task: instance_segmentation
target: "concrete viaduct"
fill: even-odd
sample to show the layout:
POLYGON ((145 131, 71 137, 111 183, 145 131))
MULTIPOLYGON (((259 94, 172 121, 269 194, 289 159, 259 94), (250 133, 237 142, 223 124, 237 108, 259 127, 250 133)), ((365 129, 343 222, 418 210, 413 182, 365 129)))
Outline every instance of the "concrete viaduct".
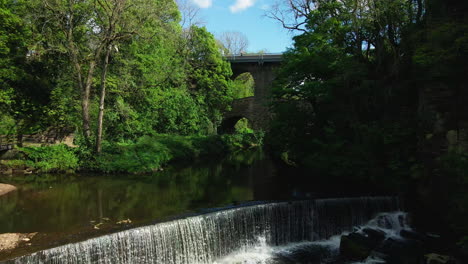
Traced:
POLYGON ((272 82, 275 78, 275 71, 280 65, 282 61, 282 54, 260 54, 256 55, 228 56, 225 58, 230 62, 233 73, 232 80, 243 73, 248 72, 252 75, 255 84, 254 91, 254 96, 234 100, 232 104, 232 110, 224 114, 223 120, 219 129, 219 133, 233 133, 235 124, 242 118, 247 118, 253 129, 260 129, 267 130, 271 116, 268 106, 271 93, 271 86, 272 82))

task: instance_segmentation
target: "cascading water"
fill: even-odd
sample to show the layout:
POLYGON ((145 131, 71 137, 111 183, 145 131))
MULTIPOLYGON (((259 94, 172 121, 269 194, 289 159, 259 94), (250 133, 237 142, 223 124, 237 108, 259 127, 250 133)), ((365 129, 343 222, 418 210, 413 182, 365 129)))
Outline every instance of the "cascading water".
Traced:
POLYGON ((350 230, 355 226, 365 224, 379 213, 399 210, 397 198, 387 197, 362 197, 360 198, 322 199, 306 201, 274 203, 253 205, 215 212, 128 230, 80 242, 42 251, 10 261, 9 263, 191 263, 224 263, 223 258, 237 252, 259 247, 259 244, 268 247, 275 247, 307 241, 316 241, 326 239, 350 230))
MULTIPOLYGON (((325 240, 295 242, 277 246, 268 245, 262 237, 259 238, 256 245, 252 247, 244 247, 216 261, 215 264, 229 264, 233 263, 254 264, 295 264, 302 263, 313 264, 318 263, 322 264, 329 263, 370 264, 386 263, 384 260, 376 256, 370 256, 362 262, 345 262, 340 259, 340 243, 342 235, 346 235, 350 232, 344 231, 343 233, 331 237, 325 240)), ((401 229, 410 229, 407 223, 406 213, 398 211, 395 212, 381 213, 363 225, 353 227, 353 232, 357 232, 367 236, 363 230, 369 229, 381 231, 385 235, 385 239, 405 240, 400 235, 401 229)))

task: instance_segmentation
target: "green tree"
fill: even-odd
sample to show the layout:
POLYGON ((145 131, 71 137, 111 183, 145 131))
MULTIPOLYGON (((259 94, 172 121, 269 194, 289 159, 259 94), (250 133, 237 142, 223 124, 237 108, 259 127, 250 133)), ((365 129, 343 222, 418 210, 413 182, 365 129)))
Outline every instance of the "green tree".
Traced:
POLYGON ((404 0, 387 2, 381 1, 348 0, 346 1, 314 1, 314 6, 306 16, 304 33, 294 38, 295 46, 284 55, 286 62, 279 76, 275 91, 277 119, 271 134, 279 152, 289 152, 289 157, 324 174, 343 175, 351 174, 371 178, 381 175, 404 173, 397 169, 410 162, 414 147, 405 147, 403 143, 415 139, 415 130, 408 125, 414 123, 416 113, 409 111, 413 106, 410 100, 418 92, 407 82, 395 82, 395 80, 406 78, 410 68, 408 62, 412 51, 405 50, 407 44, 402 40, 415 22, 415 9, 408 6, 408 2, 404 0))
POLYGON ((0 86, 0 106, 4 112, 5 109, 11 103, 11 99, 13 92, 13 87, 14 83, 19 81, 25 74, 22 66, 24 65, 27 52, 28 39, 30 33, 27 27, 21 18, 21 15, 24 14, 24 1, 15 1, 1 0, 0 3, 0 86))
POLYGON ((100 7, 97 11, 97 18, 103 22, 98 25, 103 34, 102 41, 106 51, 102 60, 101 75, 101 88, 97 126, 96 145, 96 152, 101 153, 103 125, 105 96, 106 96, 106 84, 107 70, 112 49, 117 48, 117 44, 122 42, 127 38, 134 36, 141 38, 150 38, 154 31, 148 30, 152 27, 159 28, 168 27, 172 27, 179 21, 179 15, 174 1, 167 0, 163 1, 133 0, 119 0, 107 1, 97 1, 100 7))
POLYGON ((67 1, 63 0, 45 0, 37 2, 37 19, 43 22, 39 28, 47 44, 46 50, 55 50, 67 55, 71 65, 76 87, 78 87, 81 94, 82 122, 82 129, 85 140, 89 145, 91 134, 91 120, 90 111, 92 96, 92 89, 95 85, 97 70, 101 72, 99 108, 96 129, 96 151, 99 153, 102 139, 107 77, 109 61, 113 50, 117 51, 120 44, 133 37, 146 38, 150 37, 145 29, 152 27, 161 27, 166 24, 178 23, 178 13, 174 1, 126 0, 67 1))
POLYGON ((1 124, 2 128, 6 133, 17 134, 21 138, 22 134, 36 131, 45 125, 47 121, 46 114, 50 100, 50 93, 53 86, 53 71, 56 69, 54 64, 60 64, 57 57, 48 56, 44 56, 34 47, 38 39, 32 30, 34 22, 29 9, 30 3, 26 1, 0 1, 0 49, 0 110, 2 113, 2 117, 6 122, 1 124))
POLYGON ((197 102, 203 102, 208 117, 214 128, 220 124, 222 118, 222 113, 228 109, 232 98, 230 87, 230 78, 232 71, 228 62, 224 60, 220 52, 214 36, 203 27, 191 26, 188 42, 188 66, 187 70, 188 78, 188 84, 190 92, 195 95, 197 102))

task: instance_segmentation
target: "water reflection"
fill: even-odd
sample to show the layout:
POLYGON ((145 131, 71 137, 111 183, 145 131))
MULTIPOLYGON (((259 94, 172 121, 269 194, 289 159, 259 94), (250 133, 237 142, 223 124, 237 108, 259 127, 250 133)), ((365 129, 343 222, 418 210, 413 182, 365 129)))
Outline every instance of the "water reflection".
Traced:
POLYGON ((261 198, 269 189, 261 179, 267 179, 272 176, 273 167, 260 150, 232 155, 222 160, 212 160, 211 162, 197 163, 186 166, 171 167, 163 171, 150 175, 67 175, 16 176, 0 178, 0 182, 10 183, 20 187, 18 191, 0 199, 0 233, 13 232, 63 232, 82 227, 87 227, 102 221, 114 222, 125 219, 130 219, 135 223, 147 223, 157 220, 163 220, 169 217, 197 211, 202 208, 222 207, 229 204, 261 198), (263 189, 260 192, 253 189, 263 189))

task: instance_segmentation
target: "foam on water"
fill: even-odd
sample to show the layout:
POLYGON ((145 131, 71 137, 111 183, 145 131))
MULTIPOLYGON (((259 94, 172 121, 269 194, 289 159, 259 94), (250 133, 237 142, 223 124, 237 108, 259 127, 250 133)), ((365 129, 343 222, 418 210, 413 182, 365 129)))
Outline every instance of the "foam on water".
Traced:
MULTIPOLYGON (((311 263, 324 263, 335 260, 339 255, 339 251, 341 236, 350 232, 343 232, 342 234, 333 236, 329 239, 317 241, 305 241, 287 244, 280 246, 271 246, 266 243, 264 237, 259 237, 258 242, 254 247, 248 248, 243 248, 214 262, 216 264, 229 264, 233 263, 252 264, 266 264, 289 263, 304 263, 301 258, 305 258, 317 261, 311 263), (309 254, 315 254, 313 257, 309 254)), ((364 225, 355 227, 356 231, 359 232, 366 228, 371 228, 375 230, 379 230, 385 233, 386 238, 401 239, 399 234, 402 229, 409 229, 407 221, 406 213, 399 211, 379 214, 364 225)), ((370 264, 385 263, 385 261, 375 256, 371 256, 361 262, 352 262, 352 264, 370 264)))
MULTIPOLYGON (((124 231, 39 252, 13 260, 12 263, 116 263, 178 263, 280 263, 302 250, 306 253, 316 251, 324 260, 339 249, 339 239, 332 236, 352 231, 353 227, 365 224, 379 213, 399 210, 396 197, 362 197, 360 198, 322 199, 307 201, 260 204, 210 213, 124 231)), ((377 220, 371 223, 393 231, 393 220, 377 220)))

